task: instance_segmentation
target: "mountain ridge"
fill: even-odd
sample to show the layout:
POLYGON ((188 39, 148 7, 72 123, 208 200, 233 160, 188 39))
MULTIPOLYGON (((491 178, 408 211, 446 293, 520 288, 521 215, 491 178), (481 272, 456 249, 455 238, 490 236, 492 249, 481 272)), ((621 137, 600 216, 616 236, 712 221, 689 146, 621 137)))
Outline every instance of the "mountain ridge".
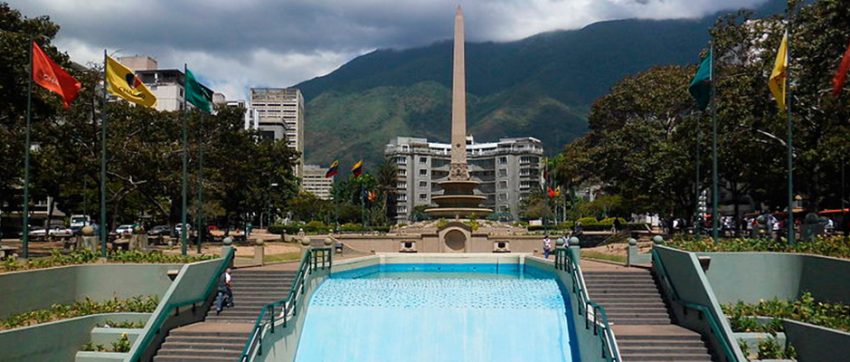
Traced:
MULTIPOLYGON (((504 137, 532 136, 542 140, 547 154, 559 152, 564 145, 587 131, 586 115, 594 99, 606 93, 611 86, 624 77, 656 66, 697 63, 699 54, 709 40, 708 30, 718 18, 717 14, 697 19, 654 20, 636 19, 612 20, 590 24, 580 29, 551 31, 508 42, 466 42, 467 117, 469 133, 480 141, 494 141, 504 137)), ((403 49, 379 49, 355 58, 331 73, 298 84, 307 103, 305 124, 306 162, 326 165, 338 158, 344 164, 351 164, 361 158, 366 159, 367 167, 382 161, 384 146, 397 136, 425 137, 432 141, 447 142, 450 130, 452 40, 441 40, 425 46, 403 49)), ((756 10, 756 14, 772 14, 782 1, 772 0, 756 10)))

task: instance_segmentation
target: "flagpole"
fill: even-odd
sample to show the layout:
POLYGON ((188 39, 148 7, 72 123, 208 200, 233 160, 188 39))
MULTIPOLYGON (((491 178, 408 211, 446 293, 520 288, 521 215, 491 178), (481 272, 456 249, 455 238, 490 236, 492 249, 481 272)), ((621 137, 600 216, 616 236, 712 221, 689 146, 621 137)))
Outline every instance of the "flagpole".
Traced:
POLYGON ((182 121, 182 195, 181 222, 181 252, 183 256, 187 255, 187 175, 188 161, 187 148, 188 138, 187 134, 186 99, 187 95, 185 91, 186 87, 186 74, 187 66, 184 62, 184 83, 183 108, 180 114, 182 121))
MULTIPOLYGON (((198 254, 201 254, 202 250, 203 232, 205 231, 203 220, 204 217, 203 212, 203 143, 200 138, 203 134, 200 130, 200 126, 198 134, 199 135, 198 142, 199 154, 198 176, 197 207, 198 216, 197 221, 198 232, 197 239, 197 250, 198 254)), ((201 117, 202 121, 204 116, 202 113, 201 117)))
POLYGON ((717 151, 717 128, 716 111, 717 107, 716 90, 716 85, 714 84, 714 47, 712 42, 711 47, 710 78, 712 81, 711 93, 712 92, 711 100, 712 140, 712 227, 712 237, 715 241, 719 241, 719 232, 718 228, 719 222, 719 209, 718 211, 719 189, 718 158, 717 151))
POLYGON ((28 54, 30 75, 29 73, 27 96, 27 105, 25 137, 25 153, 24 186, 23 215, 22 219, 23 223, 22 244, 22 254, 24 259, 29 258, 29 252, 28 248, 29 240, 29 189, 30 177, 29 173, 30 169, 31 128, 31 105, 33 78, 34 74, 33 65, 33 39, 29 38, 29 50, 28 54))
POLYGON ((104 72, 103 95, 103 105, 101 113, 101 169, 100 192, 100 226, 99 226, 101 246, 101 251, 102 257, 107 258, 107 235, 108 223, 106 219, 106 166, 107 148, 106 144, 107 136, 107 117, 106 113, 107 99, 107 52, 104 48, 104 72))
POLYGON ((793 129, 791 107, 791 88, 789 84, 790 77, 791 43, 790 31, 791 27, 789 18, 789 23, 787 33, 786 55, 785 82, 786 97, 787 125, 787 184, 787 201, 788 205, 787 220, 787 234, 789 245, 796 245, 795 234, 795 227, 793 213, 793 138, 793 129))
POLYGON ((695 183, 696 187, 695 206, 695 233, 698 238, 701 236, 701 227, 702 222, 701 218, 702 214, 700 210, 700 177, 701 149, 700 145, 701 141, 701 130, 700 119, 697 117, 696 152, 696 172, 695 183))

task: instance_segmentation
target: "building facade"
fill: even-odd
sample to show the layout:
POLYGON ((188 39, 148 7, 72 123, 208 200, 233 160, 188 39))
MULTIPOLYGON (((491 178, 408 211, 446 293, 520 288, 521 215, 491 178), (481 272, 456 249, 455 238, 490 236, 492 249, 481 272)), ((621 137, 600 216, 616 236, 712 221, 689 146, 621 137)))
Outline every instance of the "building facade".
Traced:
MULTIPOLYGON (((487 199, 482 206, 493 209, 496 217, 518 219, 519 203, 526 198, 533 189, 541 187, 541 179, 543 164, 543 150, 541 141, 533 137, 511 138, 504 138, 496 142, 476 143, 472 137, 467 137, 467 161, 471 179, 481 182, 474 194, 486 196, 487 199)), ((385 147, 385 156, 394 160, 398 168, 397 183, 397 223, 409 223, 414 208, 421 205, 427 206, 433 205, 430 197, 444 193, 437 183, 448 178, 449 171, 451 144, 430 142, 424 138, 398 137, 385 147)))
POLYGON ((322 167, 318 165, 308 165, 304 165, 302 180, 301 182, 302 190, 313 194, 322 199, 327 200, 331 200, 331 191, 334 181, 334 176, 325 178, 328 168, 322 167))
MULTIPOLYGON (((184 105, 184 86, 185 76, 182 70, 172 69, 158 69, 158 65, 155 59, 147 56, 132 56, 128 57, 118 57, 118 61, 134 71, 141 80, 151 91, 157 97, 156 109, 159 111, 175 111, 182 110, 184 105)), ((195 107, 192 105, 187 103, 187 107, 195 107)), ((214 93, 203 85, 210 93, 214 93)))
POLYGON ((262 137, 277 140, 285 139, 290 148, 298 151, 301 155, 295 170, 296 176, 301 176, 303 171, 304 137, 304 100, 299 88, 251 88, 250 114, 254 118, 262 137))

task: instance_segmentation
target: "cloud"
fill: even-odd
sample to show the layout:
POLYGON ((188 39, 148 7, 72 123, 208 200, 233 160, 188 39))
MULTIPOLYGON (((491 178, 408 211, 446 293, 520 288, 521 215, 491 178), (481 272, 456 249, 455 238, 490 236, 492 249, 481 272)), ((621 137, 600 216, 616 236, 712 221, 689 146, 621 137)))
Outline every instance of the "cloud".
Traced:
POLYGON ((506 41, 519 39, 545 31, 579 28, 597 21, 635 17, 657 19, 701 17, 720 10, 757 6, 767 0, 490 0, 486 1, 435 0, 430 1, 412 0, 179 0, 6 0, 28 16, 48 15, 62 26, 56 43, 79 63, 100 62, 104 47, 121 55, 143 54, 155 57, 162 68, 181 68, 184 61, 213 88, 233 99, 244 98, 250 86, 288 86, 329 72, 353 58, 377 48, 400 48, 417 46, 448 38, 452 36, 454 8, 460 1, 464 8, 467 41, 506 41))

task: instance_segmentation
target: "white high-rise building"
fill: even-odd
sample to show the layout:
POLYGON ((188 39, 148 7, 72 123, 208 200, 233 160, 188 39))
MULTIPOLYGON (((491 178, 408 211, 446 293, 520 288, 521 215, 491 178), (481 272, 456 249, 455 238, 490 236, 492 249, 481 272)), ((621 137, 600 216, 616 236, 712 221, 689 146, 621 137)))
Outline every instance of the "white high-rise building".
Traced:
POLYGON ((289 147, 301 154, 295 172, 296 176, 300 177, 303 173, 304 135, 304 100, 299 88, 251 88, 250 109, 262 137, 270 139, 280 140, 285 139, 289 147))
MULTIPOLYGON (((480 182, 474 194, 488 197, 482 206, 493 209, 500 218, 519 218, 519 203, 527 198, 533 189, 540 188, 544 153, 541 141, 533 137, 503 138, 496 142, 476 143, 469 135, 466 139, 466 153, 469 174, 472 180, 480 182)), ((439 182, 448 179, 451 159, 451 144, 431 142, 424 138, 398 137, 385 146, 385 156, 394 160, 398 169, 396 194, 398 223, 408 223, 414 208, 421 205, 433 207, 432 196, 444 194, 439 186, 439 182)))
POLYGON ((325 175, 328 169, 317 165, 311 165, 304 165, 302 180, 302 189, 313 194, 322 199, 328 200, 331 199, 331 191, 334 181, 334 176, 326 178, 325 175))

